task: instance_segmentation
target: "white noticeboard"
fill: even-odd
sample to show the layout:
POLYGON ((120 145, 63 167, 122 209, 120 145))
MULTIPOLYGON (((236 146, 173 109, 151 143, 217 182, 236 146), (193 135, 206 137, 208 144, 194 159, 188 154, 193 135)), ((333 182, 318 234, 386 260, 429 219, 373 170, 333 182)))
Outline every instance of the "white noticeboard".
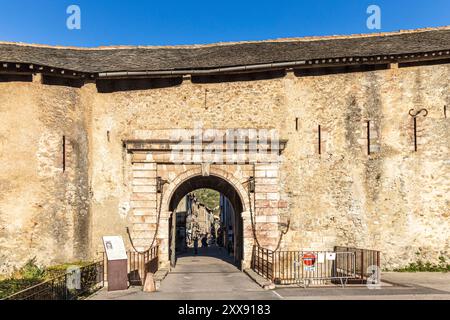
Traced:
POLYGON ((320 263, 324 263, 325 261, 325 254, 323 253, 318 253, 318 258, 317 262, 320 263))
POLYGON ((329 260, 333 261, 336 260, 336 253, 334 252, 327 252, 326 255, 326 259, 329 260))
POLYGON ((110 260, 118 260, 127 259, 127 255, 125 247, 124 242, 121 236, 103 236, 103 243, 106 251, 107 259, 110 260))

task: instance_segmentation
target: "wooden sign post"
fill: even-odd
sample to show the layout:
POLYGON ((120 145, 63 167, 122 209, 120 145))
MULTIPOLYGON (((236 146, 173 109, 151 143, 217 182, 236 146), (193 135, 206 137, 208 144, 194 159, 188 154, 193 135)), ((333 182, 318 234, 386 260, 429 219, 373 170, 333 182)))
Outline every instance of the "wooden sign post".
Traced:
POLYGON ((121 236, 103 236, 103 243, 105 248, 107 259, 107 271, 108 287, 108 291, 125 290, 128 288, 127 256, 123 240, 121 236))

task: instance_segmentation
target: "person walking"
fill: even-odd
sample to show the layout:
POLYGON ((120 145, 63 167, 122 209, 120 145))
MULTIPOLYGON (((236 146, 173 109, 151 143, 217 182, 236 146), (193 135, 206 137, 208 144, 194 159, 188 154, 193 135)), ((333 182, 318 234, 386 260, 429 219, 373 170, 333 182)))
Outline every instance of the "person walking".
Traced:
POLYGON ((207 248, 208 246, 207 239, 207 235, 209 234, 205 234, 203 238, 202 239, 202 247, 207 248))
POLYGON ((222 233, 222 229, 220 226, 217 231, 217 236, 216 243, 219 250, 220 253, 222 251, 223 241, 222 233))
POLYGON ((234 237, 233 230, 232 226, 229 226, 228 233, 228 239, 227 246, 229 256, 234 254, 234 247, 233 243, 234 237))
POLYGON ((195 236, 194 241, 194 254, 197 255, 198 253, 198 238, 199 237, 195 236))

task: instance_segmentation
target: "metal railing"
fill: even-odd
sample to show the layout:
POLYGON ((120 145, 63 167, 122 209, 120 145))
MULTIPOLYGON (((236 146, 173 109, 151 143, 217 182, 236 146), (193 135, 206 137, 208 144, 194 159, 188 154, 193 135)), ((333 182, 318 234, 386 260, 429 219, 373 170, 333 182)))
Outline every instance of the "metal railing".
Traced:
POLYGON ((79 268, 66 273, 20 291, 3 299, 6 300, 74 300, 86 294, 89 294, 98 289, 104 286, 104 261, 100 261, 79 268), (79 283, 74 283, 74 278, 79 277, 79 283))
POLYGON ((327 282, 338 282, 342 285, 348 282, 348 279, 355 277, 355 258, 353 253, 349 252, 339 252, 339 253, 323 251, 280 251, 275 253, 275 270, 273 278, 274 283, 279 284, 301 284, 305 286, 312 284, 324 284, 327 282), (311 265, 307 265, 304 256, 313 257, 310 261, 314 260, 311 265))
MULTIPOLYGON (((147 273, 155 273, 158 269, 158 246, 155 246, 143 252, 127 251, 128 278, 130 285, 135 285, 140 286, 144 284, 147 273)), ((105 280, 107 280, 107 259, 106 254, 102 252, 105 269, 104 268, 105 280)))
POLYGON ((335 246, 334 249, 335 252, 343 252, 341 251, 349 252, 353 252, 355 255, 356 266, 355 269, 356 274, 355 279, 351 279, 353 283, 361 283, 363 284, 367 282, 368 278, 372 276, 374 267, 378 268, 378 270, 381 270, 381 255, 380 251, 347 247, 339 246, 335 246))
POLYGON ((252 258, 251 263, 251 267, 255 272, 269 280, 273 280, 274 276, 274 252, 270 250, 257 246, 253 246, 252 258))
POLYGON ((301 284, 305 286, 312 284, 340 283, 343 286, 350 282, 357 282, 362 283, 372 274, 363 267, 371 265, 370 263, 377 262, 379 267, 380 255, 379 251, 340 247, 335 247, 335 251, 274 251, 256 246, 254 246, 252 255, 251 268, 257 273, 267 279, 272 281, 276 284, 301 284))

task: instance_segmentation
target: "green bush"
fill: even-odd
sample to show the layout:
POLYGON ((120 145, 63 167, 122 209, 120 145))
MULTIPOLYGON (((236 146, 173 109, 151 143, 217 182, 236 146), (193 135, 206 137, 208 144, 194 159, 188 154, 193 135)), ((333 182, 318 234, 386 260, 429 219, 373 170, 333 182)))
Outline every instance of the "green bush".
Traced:
POLYGON ((46 270, 40 267, 36 264, 36 258, 33 258, 28 261, 21 270, 21 274, 23 279, 31 279, 29 280, 36 279, 40 279, 44 277, 45 271, 46 270))
POLYGON ((69 266, 77 266, 82 267, 88 265, 92 263, 91 261, 75 261, 77 262, 69 263, 65 263, 48 267, 45 270, 45 277, 48 278, 52 278, 66 273, 69 266))
POLYGON ((14 271, 11 278, 14 279, 23 279, 28 280, 39 279, 43 279, 45 274, 45 269, 37 265, 36 260, 36 258, 31 258, 33 259, 28 260, 21 268, 14 271))
POLYGON ((0 281, 0 299, 8 296, 17 292, 44 281, 45 269, 37 265, 36 258, 32 258, 25 263, 20 269, 14 271, 11 277, 0 281))
POLYGON ((0 299, 2 299, 8 296, 25 289, 42 282, 42 279, 8 279, 0 281, 0 299))
POLYGON ((194 191, 195 196, 199 201, 201 203, 205 205, 210 209, 214 209, 219 206, 220 202, 220 193, 214 190, 210 189, 206 189, 202 188, 204 189, 198 189, 194 191))
POLYGON ((74 265, 82 267, 93 262, 79 261, 72 263, 67 263, 51 266, 46 268, 38 266, 36 262, 36 257, 27 261, 21 268, 14 271, 10 278, 0 280, 0 299, 4 298, 15 293, 42 282, 48 279, 53 278, 66 273, 68 267, 74 265))
POLYGON ((433 264, 429 262, 424 262, 420 260, 416 261, 418 262, 411 263, 407 266, 402 268, 395 269, 392 271, 399 272, 450 272, 450 264, 446 262, 446 261, 445 257, 441 256, 440 258, 439 256, 439 263, 435 264, 433 264))

